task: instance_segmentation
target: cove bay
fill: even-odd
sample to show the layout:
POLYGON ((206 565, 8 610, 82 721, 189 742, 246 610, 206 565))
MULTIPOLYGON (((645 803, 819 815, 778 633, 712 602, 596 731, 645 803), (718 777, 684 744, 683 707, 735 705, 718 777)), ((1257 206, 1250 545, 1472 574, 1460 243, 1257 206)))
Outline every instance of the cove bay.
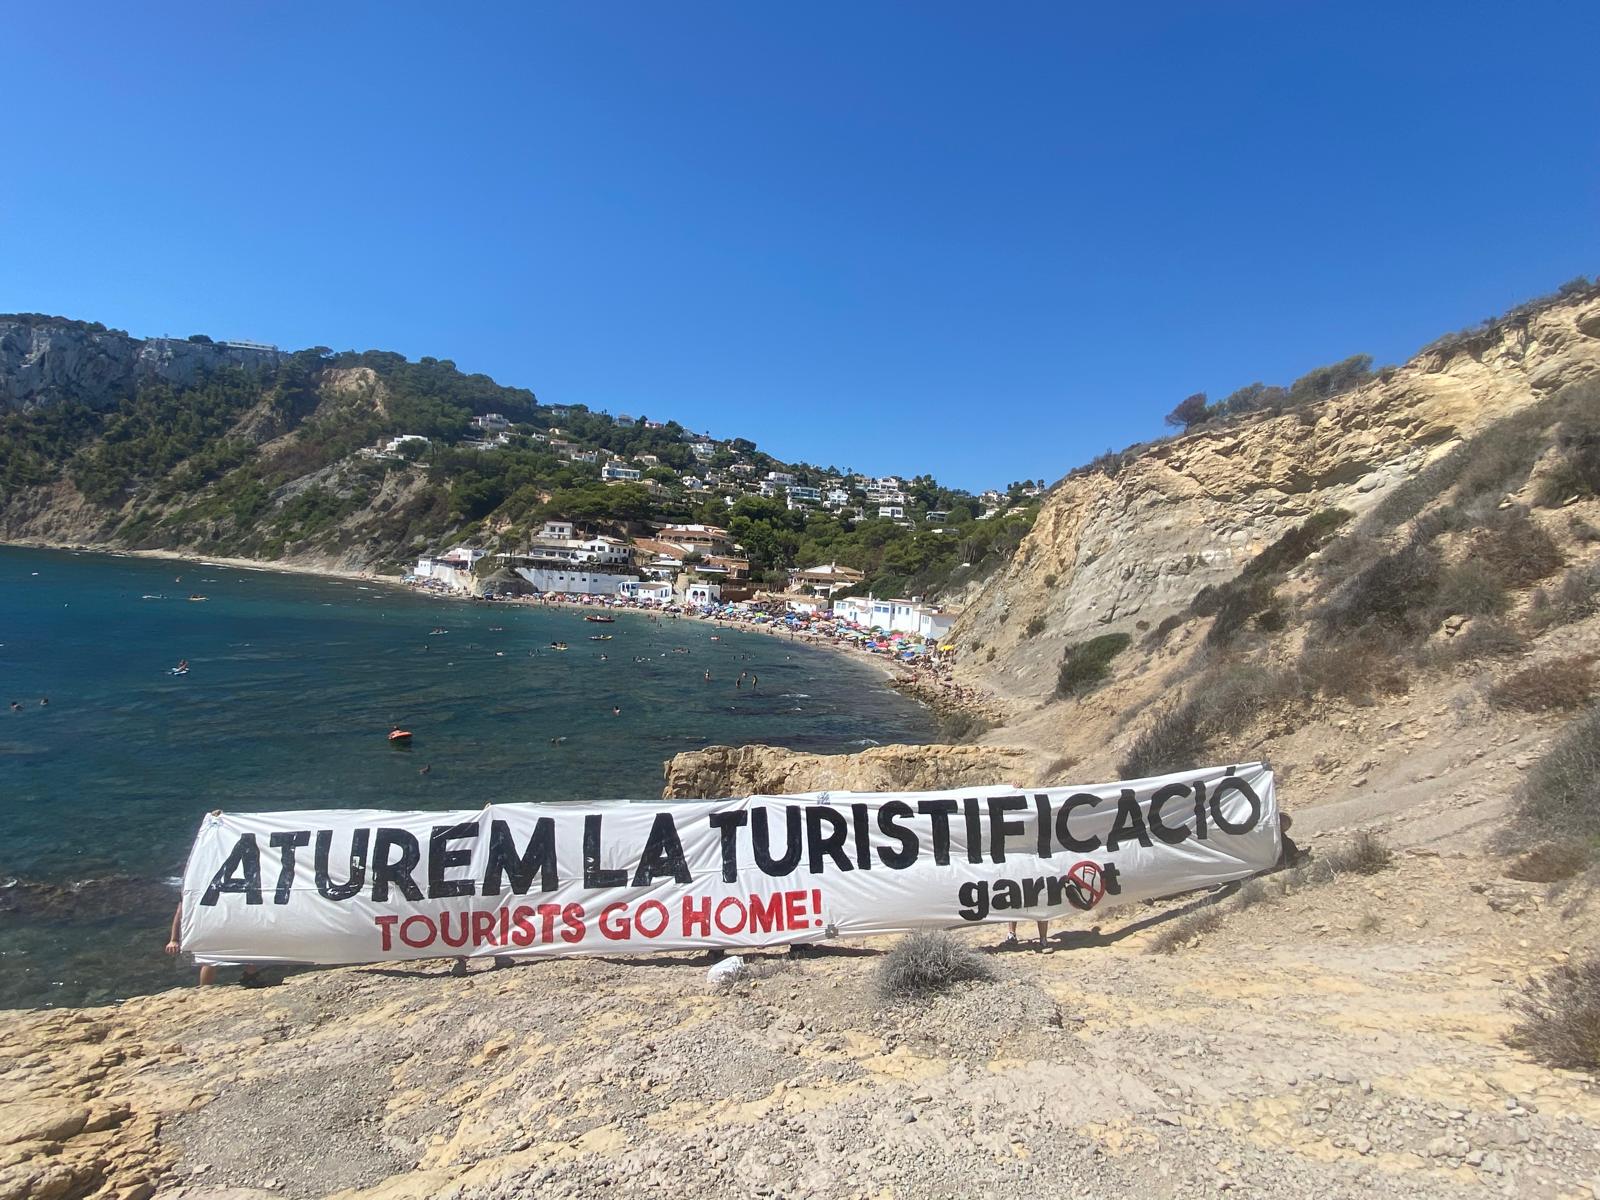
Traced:
POLYGON ((655 799, 663 762, 675 753, 709 744, 763 743, 822 753, 931 740, 936 726, 929 710, 889 688, 874 665, 796 642, 692 620, 621 613, 600 642, 580 610, 430 600, 381 584, 152 558, 0 547, 0 1006, 97 1003, 188 982, 192 967, 160 954, 186 853, 203 813, 307 808, 456 809, 493 802, 655 799), (408 748, 392 746, 386 736, 396 725, 414 733, 408 748), (734 687, 741 671, 759 678, 759 687, 734 687))

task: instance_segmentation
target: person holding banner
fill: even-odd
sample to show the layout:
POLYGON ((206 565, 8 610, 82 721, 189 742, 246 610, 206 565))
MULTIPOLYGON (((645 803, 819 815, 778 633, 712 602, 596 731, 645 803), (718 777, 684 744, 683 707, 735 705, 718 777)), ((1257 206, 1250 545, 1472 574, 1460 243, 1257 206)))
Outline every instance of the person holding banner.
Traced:
MULTIPOLYGON (((1042 952, 1050 949, 1047 936, 1048 922, 1042 920, 1036 921, 1038 942, 1038 947, 1042 952)), ((1017 922, 1012 921, 1008 923, 1008 935, 1003 944, 1008 946, 1018 944, 1017 922)))
MULTIPOLYGON (((172 957, 180 952, 180 930, 183 907, 181 899, 175 911, 169 935, 169 940, 164 949, 165 953, 172 957)), ((246 963, 243 967, 239 981, 239 986, 251 988, 266 986, 266 981, 261 977, 258 966, 246 963)), ((201 986, 215 984, 217 967, 236 965, 229 963, 207 963, 200 965, 198 982, 201 986)))

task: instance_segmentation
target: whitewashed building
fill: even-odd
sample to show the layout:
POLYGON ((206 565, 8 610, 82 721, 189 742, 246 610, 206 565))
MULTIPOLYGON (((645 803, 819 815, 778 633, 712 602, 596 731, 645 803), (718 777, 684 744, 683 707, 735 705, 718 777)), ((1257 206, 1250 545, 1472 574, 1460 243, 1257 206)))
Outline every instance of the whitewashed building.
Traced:
POLYGON ((880 598, 870 596, 847 598, 835 601, 832 606, 833 616, 865 628, 874 628, 889 632, 902 632, 916 635, 929 640, 941 640, 948 635, 956 616, 954 612, 906 598, 880 598))
POLYGON ((667 604, 672 601, 674 594, 673 585, 670 580, 630 580, 619 584, 617 594, 622 598, 650 604, 667 604))

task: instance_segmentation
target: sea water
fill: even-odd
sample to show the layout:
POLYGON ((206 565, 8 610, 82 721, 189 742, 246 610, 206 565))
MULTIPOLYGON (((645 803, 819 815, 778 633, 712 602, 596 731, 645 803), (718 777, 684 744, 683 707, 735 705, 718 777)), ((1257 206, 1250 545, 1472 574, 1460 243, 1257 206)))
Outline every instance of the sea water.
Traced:
POLYGON ((162 955, 188 845, 204 812, 333 807, 471 810, 487 802, 649 799, 659 796, 664 759, 707 744, 765 743, 816 752, 842 752, 881 742, 922 742, 935 733, 928 710, 888 688, 874 665, 787 640, 692 620, 619 612, 613 625, 584 622, 582 609, 434 600, 378 584, 158 559, 0 548, 0 1006, 101 1003, 190 981, 194 969, 162 955), (415 733, 409 749, 392 746, 385 736, 395 725, 415 733))

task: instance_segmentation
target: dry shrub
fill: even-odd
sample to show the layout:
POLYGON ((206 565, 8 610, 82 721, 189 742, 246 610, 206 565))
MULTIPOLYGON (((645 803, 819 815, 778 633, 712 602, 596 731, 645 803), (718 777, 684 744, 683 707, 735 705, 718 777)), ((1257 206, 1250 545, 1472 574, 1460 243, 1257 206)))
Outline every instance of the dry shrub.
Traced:
POLYGON ((1121 778, 1143 778, 1198 767, 1209 740, 1198 707, 1192 703, 1174 701, 1162 708, 1151 723, 1137 738, 1118 768, 1121 778))
POLYGON ((1600 839, 1600 708, 1592 708, 1572 721, 1526 776, 1518 807, 1519 823, 1523 828, 1537 830, 1542 837, 1590 845, 1600 839))
POLYGON ((953 709, 942 714, 940 720, 940 734, 943 741, 950 743, 966 743, 975 741, 994 727, 994 722, 982 714, 966 709, 953 709))
POLYGON ((1136 740, 1118 769, 1122 778, 1139 778, 1197 768, 1212 745, 1248 726, 1262 710, 1289 699, 1296 692, 1296 681, 1291 673, 1254 665, 1224 663, 1199 677, 1187 699, 1167 705, 1136 740))
POLYGON ((1551 575, 1563 565, 1562 554, 1553 539, 1520 509, 1510 509, 1490 527, 1477 534, 1473 540, 1472 556, 1495 573, 1507 587, 1525 587, 1551 575))
POLYGON ((1393 865, 1394 853, 1382 839, 1369 831, 1361 831, 1347 845, 1323 855, 1323 862, 1333 874, 1355 874, 1368 875, 1377 873, 1393 865))
POLYGON ((1600 1067, 1600 954, 1590 953, 1531 981, 1513 1004, 1523 1020, 1514 1028, 1510 1040, 1547 1065, 1561 1069, 1590 1070, 1600 1067))
POLYGON ((1479 618, 1448 642, 1445 648, 1448 657, 1455 662, 1474 662, 1489 658, 1515 657, 1527 651, 1529 644, 1529 638, 1509 622, 1493 618, 1479 618))
POLYGON ((1146 638, 1144 643, 1147 648, 1154 648, 1164 644, 1169 635, 1185 622, 1184 614, 1174 613, 1162 619, 1154 628, 1146 638))
POLYGON ((1222 916, 1214 903, 1208 903, 1203 907, 1182 917, 1171 919, 1149 945, 1149 953, 1168 954, 1174 953, 1196 939, 1219 928, 1222 923, 1222 916))
POLYGON ((1539 481, 1538 502, 1545 507, 1556 507, 1571 497, 1600 494, 1600 383, 1590 380, 1566 389, 1562 396, 1566 413, 1556 438, 1559 455, 1539 481))
POLYGON ((1480 616, 1502 614, 1508 606, 1507 590, 1498 573, 1479 560, 1470 558, 1463 562, 1448 568, 1442 573, 1434 609, 1440 617, 1451 615, 1480 616))
POLYGON ((1297 668, 1302 684, 1307 692, 1363 705, 1373 703, 1378 696, 1404 694, 1409 688, 1404 663, 1387 637, 1380 631, 1373 631, 1370 637, 1357 637, 1339 645, 1317 644, 1308 646, 1301 655, 1297 668))
POLYGON ((1338 588, 1320 615, 1322 627, 1329 635, 1349 635, 1374 624, 1414 635, 1421 631, 1439 588, 1442 565, 1437 552, 1425 545, 1410 543, 1376 560, 1338 588))
POLYGON ((1241 570, 1239 578, 1245 580, 1264 578, 1290 570, 1324 547, 1352 514, 1346 510, 1331 508, 1317 512, 1279 537, 1260 552, 1241 570))
POLYGON ((1242 911, 1270 901, 1282 892, 1276 892, 1260 879, 1252 879, 1245 883, 1236 895, 1234 901, 1234 907, 1238 910, 1242 911))
POLYGON ((874 986, 879 996, 886 1001, 920 1000, 944 991, 960 982, 989 980, 993 973, 986 959, 967 943, 945 931, 925 931, 905 935, 884 955, 877 965, 874 986))
POLYGON ((1526 851, 1511 862, 1503 872, 1507 877, 1522 881, 1544 883, 1558 882, 1574 877, 1587 869, 1593 858, 1592 853, 1584 846, 1570 842, 1543 842, 1526 851))
POLYGON ((1529 614, 1530 620, 1541 630, 1585 619, 1600 610, 1600 564, 1573 567, 1565 573, 1559 583, 1552 588, 1544 588, 1534 593, 1531 599, 1529 614))
POLYGON ((1062 756, 1054 759, 1046 765, 1041 774, 1042 781, 1048 786, 1058 783, 1066 773, 1076 767, 1081 760, 1074 756, 1062 756))
POLYGON ((1569 518, 1568 526, 1571 536, 1581 544, 1591 544, 1600 540, 1600 531, 1587 521, 1575 515, 1569 518))
POLYGON ((1497 707, 1533 712, 1566 711, 1583 707, 1593 698, 1595 687, 1590 656, 1585 655, 1572 659, 1539 663, 1517 672, 1493 687, 1489 693, 1489 701, 1497 707))

